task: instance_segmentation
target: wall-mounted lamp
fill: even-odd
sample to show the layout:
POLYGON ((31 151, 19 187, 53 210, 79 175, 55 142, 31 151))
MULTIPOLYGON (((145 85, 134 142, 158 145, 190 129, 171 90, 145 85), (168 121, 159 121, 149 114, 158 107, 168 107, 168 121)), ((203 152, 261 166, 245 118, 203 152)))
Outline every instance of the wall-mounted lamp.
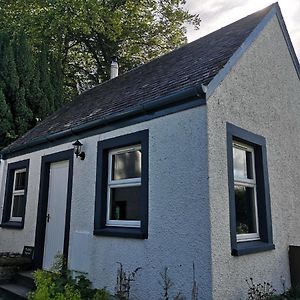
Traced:
POLYGON ((77 141, 72 144, 74 147, 74 153, 78 159, 79 156, 81 160, 84 160, 85 158, 85 152, 81 151, 82 149, 82 145, 83 145, 79 140, 75 140, 77 141))

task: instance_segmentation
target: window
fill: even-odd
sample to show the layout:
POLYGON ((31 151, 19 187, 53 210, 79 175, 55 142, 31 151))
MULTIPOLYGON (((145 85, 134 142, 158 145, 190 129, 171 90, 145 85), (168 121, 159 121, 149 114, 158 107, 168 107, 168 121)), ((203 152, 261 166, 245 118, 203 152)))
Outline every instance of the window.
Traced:
POLYGON ((255 240, 259 239, 259 232, 257 208, 256 183, 254 160, 254 151, 253 147, 233 141, 233 156, 234 178, 235 205, 236 213, 236 225, 237 241, 251 240, 255 240))
POLYGON ((148 232, 148 130, 139 132, 98 142, 98 157, 96 183, 95 216, 95 222, 94 235, 105 235, 125 237, 143 238, 147 238, 148 232))
POLYGON ((230 218, 231 238, 232 254, 237 256, 250 253, 274 249, 272 238, 272 232, 270 202, 267 165, 266 148, 266 143, 265 138, 242 129, 231 124, 227 124, 227 143, 228 165, 228 176, 230 209, 230 218))
POLYGON ((22 169, 20 170, 15 170, 14 175, 14 180, 12 194, 12 205, 11 212, 10 221, 14 221, 21 222, 24 214, 25 204, 25 189, 26 173, 26 169, 22 169))
POLYGON ((7 178, 6 185, 5 197, 4 201, 3 214, 1 227, 23 228, 24 222, 26 203, 27 182, 28 176, 29 160, 8 164, 7 178))
POLYGON ((107 200, 107 214, 106 225, 111 226, 117 226, 140 227, 139 204, 141 185, 141 145, 135 145, 135 146, 109 151, 108 189, 107 200))

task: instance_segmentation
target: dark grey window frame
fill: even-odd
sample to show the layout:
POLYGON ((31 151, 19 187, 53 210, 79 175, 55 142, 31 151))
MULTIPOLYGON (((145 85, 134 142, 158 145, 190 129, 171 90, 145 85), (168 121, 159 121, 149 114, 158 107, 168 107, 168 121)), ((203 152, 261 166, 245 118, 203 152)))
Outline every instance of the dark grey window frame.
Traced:
POLYGON ((237 256, 275 249, 273 242, 271 211, 268 174, 267 160, 266 141, 264 137, 248 131, 227 122, 227 151, 228 173, 229 200, 230 216, 231 252, 233 256, 237 256), (257 196, 258 216, 260 240, 256 241, 251 241, 237 242, 236 225, 235 195, 234 190, 233 156, 233 141, 237 141, 251 146, 254 148, 257 196))
POLYGON ((23 229, 24 227, 26 207, 27 194, 28 182, 29 163, 29 159, 26 160, 24 160, 12 163, 9 163, 7 169, 7 175, 5 191, 4 202, 3 209, 2 222, 0 226, 3 228, 19 229, 23 229), (12 221, 10 220, 12 201, 12 197, 14 178, 15 171, 20 169, 26 169, 26 174, 24 194, 24 202, 25 200, 24 208, 24 212, 22 217, 22 221, 12 221))
POLYGON ((148 160, 149 154, 149 134, 148 129, 133 133, 124 135, 98 142, 96 182, 95 212, 94 223, 94 235, 106 236, 123 237, 144 239, 148 239, 148 178, 149 164, 148 160), (107 202, 107 191, 108 169, 108 154, 110 150, 129 146, 139 144, 141 144, 142 155, 141 193, 140 212, 141 220, 141 227, 137 228, 129 227, 106 226, 107 202))

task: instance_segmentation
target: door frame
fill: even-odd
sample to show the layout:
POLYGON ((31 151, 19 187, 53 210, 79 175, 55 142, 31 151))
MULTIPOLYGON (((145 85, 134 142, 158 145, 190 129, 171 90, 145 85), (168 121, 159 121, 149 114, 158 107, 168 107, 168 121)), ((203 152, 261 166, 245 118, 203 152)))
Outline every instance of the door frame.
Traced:
POLYGON ((69 161, 68 181, 67 194, 66 214, 65 221, 64 236, 63 255, 67 265, 68 257, 69 240, 70 230, 71 204, 72 194, 73 172, 73 165, 74 153, 73 149, 71 149, 48 155, 42 156, 40 178, 39 195, 35 236, 34 266, 34 268, 42 268, 43 264, 44 248, 45 240, 46 224, 46 220, 48 204, 49 181, 50 167, 51 163, 63 161, 69 161))

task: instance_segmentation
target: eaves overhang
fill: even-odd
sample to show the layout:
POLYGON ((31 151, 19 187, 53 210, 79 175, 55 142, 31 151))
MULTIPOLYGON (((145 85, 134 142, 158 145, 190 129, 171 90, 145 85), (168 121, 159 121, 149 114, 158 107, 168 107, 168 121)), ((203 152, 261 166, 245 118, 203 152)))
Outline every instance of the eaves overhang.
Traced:
POLYGON ((152 101, 139 105, 137 105, 132 109, 110 115, 104 118, 98 119, 81 124, 62 131, 51 133, 47 135, 36 138, 27 143, 13 147, 14 146, 5 148, 0 152, 0 158, 5 159, 18 156, 59 145, 65 143, 73 141, 75 139, 83 138, 110 131, 120 128, 132 125, 188 109, 199 106, 206 105, 206 96, 202 85, 197 85, 176 92, 152 101))

